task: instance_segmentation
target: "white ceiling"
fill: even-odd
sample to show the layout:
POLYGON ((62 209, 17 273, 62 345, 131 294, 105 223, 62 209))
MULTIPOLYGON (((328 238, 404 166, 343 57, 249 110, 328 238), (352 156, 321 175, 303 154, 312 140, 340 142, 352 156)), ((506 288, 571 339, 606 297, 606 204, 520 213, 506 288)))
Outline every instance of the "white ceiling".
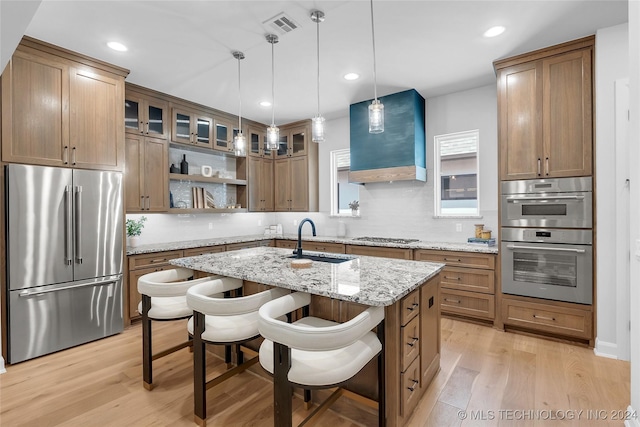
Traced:
MULTIPOLYGON (((271 47, 264 35, 275 31, 262 22, 282 12, 287 14, 301 27, 283 36, 275 47, 275 123, 281 124, 312 117, 316 112, 316 25, 308 18, 312 10, 321 9, 327 18, 320 25, 321 111, 327 119, 348 115, 349 104, 373 98, 372 50, 369 0, 344 1, 323 0, 303 1, 69 1, 43 0, 26 31, 27 35, 130 69, 127 81, 235 114, 238 110, 237 63, 230 52, 242 50, 247 58, 242 61, 242 88, 243 116, 264 123, 271 123, 271 109, 259 106, 259 101, 271 98, 271 47), (105 46, 110 39, 119 41, 130 47, 127 52, 115 52, 105 46), (363 76, 357 81, 345 81, 342 76, 351 70, 363 76)), ((598 29, 627 22, 628 1, 523 1, 392 1, 374 0, 379 96, 412 88, 429 97, 490 84, 495 81, 492 65, 494 60, 592 34, 598 29), (508 28, 503 35, 492 39, 483 38, 482 33, 495 24, 508 28)))

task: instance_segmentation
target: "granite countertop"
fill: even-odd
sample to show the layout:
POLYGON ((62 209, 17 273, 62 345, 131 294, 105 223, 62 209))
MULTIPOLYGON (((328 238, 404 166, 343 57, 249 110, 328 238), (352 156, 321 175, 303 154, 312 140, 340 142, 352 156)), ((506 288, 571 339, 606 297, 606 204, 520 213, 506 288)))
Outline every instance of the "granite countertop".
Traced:
MULTIPOLYGON (((357 240, 353 238, 343 237, 315 236, 303 235, 303 241, 326 242, 355 245, 413 249, 425 249, 483 253, 494 254, 498 254, 498 246, 491 247, 483 245, 463 243, 432 242, 420 241, 408 243, 392 243, 372 242, 357 240)), ((141 245, 134 248, 127 247, 126 255, 131 255, 160 252, 228 244, 243 243, 257 241, 274 239, 281 240, 297 240, 297 235, 291 234, 286 234, 281 236, 273 235, 254 235, 225 237, 184 241, 145 245, 141 245)))
MULTIPOLYGON (((330 257, 348 259, 344 262, 333 263, 313 261, 310 268, 291 268, 291 250, 283 248, 260 247, 170 260, 171 264, 214 274, 242 279, 293 290, 373 306, 385 306, 393 304, 440 272, 445 265, 441 263, 425 262, 340 254, 331 254, 330 257)), ((315 252, 305 251, 309 255, 328 255, 315 252)))

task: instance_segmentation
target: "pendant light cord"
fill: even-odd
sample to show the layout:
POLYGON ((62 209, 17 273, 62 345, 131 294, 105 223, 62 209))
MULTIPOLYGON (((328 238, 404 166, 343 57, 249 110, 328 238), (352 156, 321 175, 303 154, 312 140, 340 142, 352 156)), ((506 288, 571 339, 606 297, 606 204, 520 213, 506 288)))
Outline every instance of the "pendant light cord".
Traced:
POLYGON ((319 53, 320 46, 319 42, 320 34, 320 29, 319 31, 320 23, 320 19, 317 19, 316 23, 317 25, 317 105, 318 117, 320 117, 320 51, 319 53))
POLYGON ((373 49, 373 67, 374 89, 374 98, 377 102, 377 90, 376 67, 376 55, 375 40, 374 23, 373 0, 370 0, 371 18, 372 39, 373 49))
POLYGON ((272 126, 275 126, 275 118, 274 120, 275 114, 275 90, 274 88, 275 84, 274 73, 275 75, 274 54, 274 47, 275 41, 273 40, 271 41, 270 41, 272 48, 272 101, 272 126))
POLYGON ((242 57, 241 59, 240 54, 237 59, 238 59, 238 82, 239 104, 238 125, 238 131, 240 135, 242 133, 241 120, 242 103, 241 88, 241 68, 240 64, 242 57))

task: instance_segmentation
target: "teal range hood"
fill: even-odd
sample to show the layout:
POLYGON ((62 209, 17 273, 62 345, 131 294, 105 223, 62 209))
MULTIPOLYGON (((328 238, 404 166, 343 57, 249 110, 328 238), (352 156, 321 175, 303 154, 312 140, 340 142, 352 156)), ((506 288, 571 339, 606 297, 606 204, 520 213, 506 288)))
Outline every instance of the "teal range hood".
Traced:
POLYGON ((404 180, 413 180, 426 181, 425 124, 425 100, 415 89, 405 91, 377 98, 384 104, 385 116, 385 131, 378 134, 369 134, 368 129, 368 110, 371 100, 350 105, 350 155, 351 159, 349 181, 356 183, 381 182, 404 180))

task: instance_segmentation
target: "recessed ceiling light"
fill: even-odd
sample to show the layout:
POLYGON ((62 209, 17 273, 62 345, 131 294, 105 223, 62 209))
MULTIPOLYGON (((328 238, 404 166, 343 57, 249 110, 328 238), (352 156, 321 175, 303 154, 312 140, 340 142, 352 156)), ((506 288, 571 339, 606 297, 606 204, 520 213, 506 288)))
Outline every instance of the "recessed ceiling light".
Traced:
POLYGON ((262 101, 258 104, 261 105, 263 107, 270 107, 272 105, 271 102, 267 101, 262 101))
POLYGON ((113 41, 107 43, 107 46, 114 50, 123 52, 128 50, 128 48, 124 45, 121 43, 113 41))
POLYGON ((359 78, 360 77, 359 74, 355 73, 348 73, 344 75, 344 79, 349 80, 355 80, 359 78))
POLYGON ((505 27, 501 26, 495 26, 488 29, 488 30, 484 32, 483 36, 488 38, 495 37, 501 34, 505 31, 505 27))

